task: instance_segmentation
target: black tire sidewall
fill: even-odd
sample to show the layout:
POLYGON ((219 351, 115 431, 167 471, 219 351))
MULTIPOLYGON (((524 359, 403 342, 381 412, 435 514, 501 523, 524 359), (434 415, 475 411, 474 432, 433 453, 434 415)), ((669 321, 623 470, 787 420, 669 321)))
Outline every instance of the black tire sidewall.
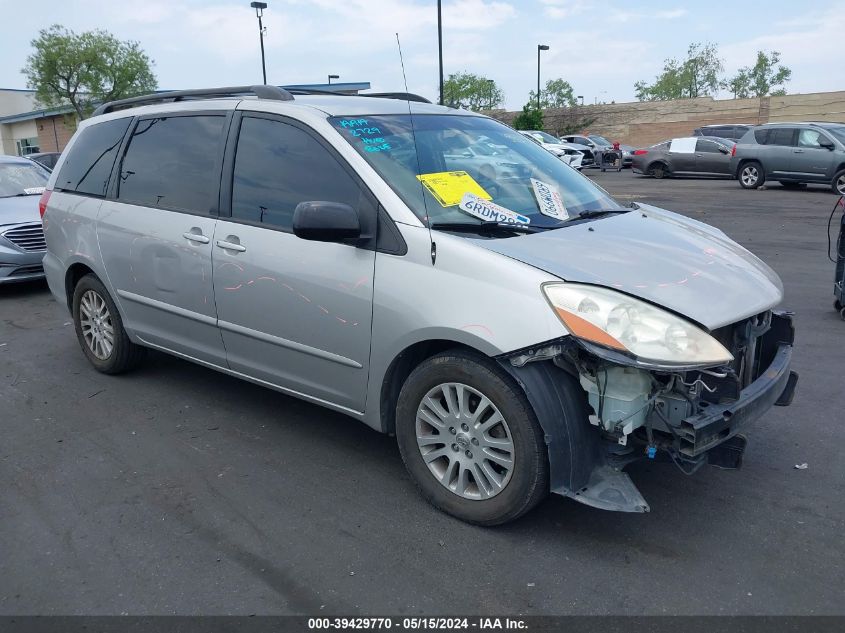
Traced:
POLYGON ((86 275, 77 284, 74 290, 72 302, 72 314, 76 335, 83 352, 92 365, 100 372, 109 374, 124 371, 130 363, 131 344, 123 327, 121 318, 118 310, 108 291, 99 279, 93 275, 86 275), (114 344, 111 355, 105 360, 97 358, 87 345, 81 332, 80 307, 81 298, 87 290, 92 290, 101 296, 107 305, 114 333, 114 344))
POLYGON ((845 195, 845 191, 841 191, 841 192, 837 189, 837 185, 838 179, 845 175, 845 170, 841 170, 835 174, 832 180, 831 185, 831 190, 837 195, 845 195))
POLYGON ((427 360, 414 370, 404 384, 397 403, 396 422, 397 442, 405 465, 426 499, 436 507, 465 521, 483 525, 500 524, 516 518, 529 510, 548 494, 548 460, 542 432, 531 407, 518 385, 488 359, 459 351, 437 355, 427 360), (478 390, 491 400, 506 420, 514 445, 514 468, 510 480, 503 491, 487 500, 473 500, 465 499, 447 490, 434 476, 425 463, 416 443, 416 412, 421 399, 434 387, 447 382, 464 383, 478 390))

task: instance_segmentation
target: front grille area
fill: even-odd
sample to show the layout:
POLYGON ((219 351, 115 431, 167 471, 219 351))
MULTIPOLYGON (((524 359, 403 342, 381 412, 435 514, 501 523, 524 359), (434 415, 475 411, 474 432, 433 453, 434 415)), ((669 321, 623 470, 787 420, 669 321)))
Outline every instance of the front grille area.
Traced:
POLYGON ((16 227, 8 230, 3 233, 4 237, 18 247, 26 251, 41 251, 46 250, 46 243, 41 223, 34 223, 16 227))

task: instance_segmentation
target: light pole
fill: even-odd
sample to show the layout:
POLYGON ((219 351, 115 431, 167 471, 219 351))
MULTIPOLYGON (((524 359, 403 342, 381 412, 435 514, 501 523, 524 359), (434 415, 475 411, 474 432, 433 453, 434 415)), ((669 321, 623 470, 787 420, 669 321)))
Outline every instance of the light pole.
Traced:
POLYGON ((265 61, 264 42, 263 44, 264 30, 262 22, 263 10, 267 8, 267 2, 261 2, 253 1, 249 5, 255 9, 257 18, 258 18, 260 39, 262 67, 263 82, 266 86, 267 82, 265 61))
POLYGON ((444 97, 443 93, 444 89, 443 68, 443 58, 442 35, 442 1, 438 0, 437 7, 438 38, 439 60, 439 104, 444 105, 444 97))
POLYGON ((489 95, 489 102, 488 109, 492 110, 493 108, 494 91, 495 85, 495 81, 491 79, 486 79, 489 95))
POLYGON ((537 110, 540 111, 540 55, 541 51, 546 51, 550 48, 548 45, 538 44, 537 59, 538 57, 537 70, 537 110))
POLYGON ((340 77, 339 75, 333 74, 329 74, 328 77, 328 83, 330 86, 332 78, 333 79, 339 79, 340 77))
POLYGON ((584 96, 580 95, 576 97, 578 98, 576 99, 580 99, 580 105, 583 106, 584 104, 584 96))

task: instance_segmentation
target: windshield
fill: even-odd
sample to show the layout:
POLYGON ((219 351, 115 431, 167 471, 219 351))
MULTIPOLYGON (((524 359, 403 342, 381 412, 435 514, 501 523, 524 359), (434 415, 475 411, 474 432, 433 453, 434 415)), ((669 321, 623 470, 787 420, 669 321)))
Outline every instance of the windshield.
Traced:
POLYGON ((539 137, 544 143, 555 144, 561 144, 561 140, 545 132, 541 131, 533 131, 529 133, 536 138, 539 137))
POLYGON ((40 195, 46 186, 50 174, 42 167, 33 163, 0 163, 0 197, 8 197, 20 195, 40 195))
POLYGON ((488 118, 460 115, 413 115, 413 131, 410 115, 382 115, 363 118, 333 117, 330 121, 340 133, 384 179, 424 223, 438 224, 492 221, 526 224, 540 228, 553 228, 585 211, 615 210, 622 208, 609 195, 558 158, 511 128, 488 118))
POLYGON ((830 127, 824 129, 833 135, 843 144, 845 144, 845 126, 841 127, 830 127))
POLYGON ((608 146, 612 146, 612 143, 604 137, 597 135, 590 135, 589 138, 596 144, 608 146))

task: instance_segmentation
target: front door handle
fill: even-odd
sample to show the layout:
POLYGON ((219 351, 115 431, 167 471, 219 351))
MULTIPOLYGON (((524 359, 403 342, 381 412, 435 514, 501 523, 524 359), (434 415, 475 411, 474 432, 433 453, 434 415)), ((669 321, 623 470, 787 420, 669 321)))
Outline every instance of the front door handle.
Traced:
POLYGON ((210 242, 210 239, 200 233, 186 232, 182 234, 184 238, 195 243, 206 244, 210 242))
POLYGON ((793 151, 795 152, 793 153, 804 153, 804 150, 802 149, 797 149, 793 151))
POLYGON ((228 241, 224 240, 217 240, 216 243, 217 247, 227 250, 238 252, 245 252, 246 248, 238 243, 228 241))

